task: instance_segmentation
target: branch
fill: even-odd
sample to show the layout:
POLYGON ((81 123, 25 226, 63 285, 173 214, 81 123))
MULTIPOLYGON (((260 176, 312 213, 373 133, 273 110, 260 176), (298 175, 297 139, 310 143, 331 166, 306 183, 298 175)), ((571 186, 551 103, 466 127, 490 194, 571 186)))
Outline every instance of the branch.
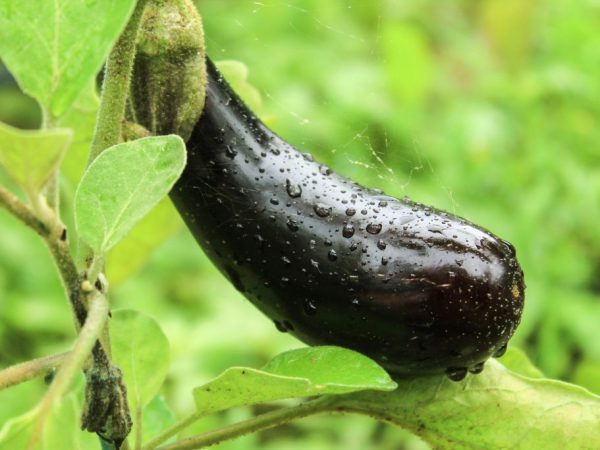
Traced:
POLYGON ((42 437, 43 429, 46 419, 56 401, 62 396, 79 370, 82 368, 96 342, 99 335, 103 328, 108 316, 108 303, 106 299, 103 295, 97 293, 90 301, 90 306, 86 321, 81 329, 72 351, 61 366, 56 376, 45 395, 37 407, 38 411, 38 419, 33 433, 28 444, 28 449, 33 449, 42 437))
POLYGON ((123 120, 135 55, 137 35, 147 0, 138 0, 136 7, 126 27, 111 52, 107 60, 100 105, 97 118, 97 124, 90 154, 88 161, 88 165, 105 149, 118 143, 121 135, 121 124, 123 120))
POLYGON ((41 236, 44 237, 48 236, 50 231, 46 225, 39 219, 35 216, 34 212, 17 197, 0 185, 0 207, 3 207, 10 213, 41 236))
MULTIPOLYGON (((200 435, 184 439, 174 444, 158 448, 158 450, 193 450, 206 447, 242 436, 247 434, 272 428, 289 422, 293 420, 328 411, 333 409, 332 406, 331 397, 326 396, 318 399, 304 403, 294 407, 284 408, 260 415, 251 419, 200 435)), ((144 447, 144 450, 150 450, 152 447, 144 447)))
POLYGON ((54 369, 61 365, 68 356, 70 352, 66 352, 57 354, 32 360, 17 364, 0 371, 0 390, 7 388, 12 386, 32 379, 37 377, 44 376, 53 369, 54 369))
POLYGON ((155 437, 145 445, 143 446, 143 450, 154 450, 161 444, 177 434, 200 419, 205 416, 205 415, 200 412, 194 412, 163 431, 159 435, 155 437))

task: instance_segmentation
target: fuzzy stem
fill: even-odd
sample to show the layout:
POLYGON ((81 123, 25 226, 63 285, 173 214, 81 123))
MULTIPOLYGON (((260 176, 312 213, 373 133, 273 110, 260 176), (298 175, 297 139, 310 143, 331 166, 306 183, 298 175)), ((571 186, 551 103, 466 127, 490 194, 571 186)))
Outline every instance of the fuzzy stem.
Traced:
POLYGON ((144 445, 142 450, 154 450, 161 444, 172 437, 176 435, 180 432, 200 419, 206 415, 201 412, 194 412, 165 430, 146 444, 144 445))
POLYGON ((72 351, 62 365, 55 379, 37 407, 38 411, 38 418, 34 431, 28 444, 28 449, 34 449, 36 445, 42 437, 44 424, 54 404, 64 393, 77 373, 82 367, 96 343, 98 337, 104 326, 108 317, 108 303, 106 299, 103 295, 97 294, 90 301, 90 306, 87 317, 83 326, 81 329, 72 351))
POLYGON ((46 237, 49 233, 48 227, 39 219, 35 215, 31 208, 24 204, 21 200, 0 185, 0 206, 6 209, 10 213, 41 236, 46 237))
POLYGON ((68 351, 63 353, 57 354, 32 360, 17 364, 0 371, 0 390, 4 389, 40 376, 44 376, 50 371, 60 366, 70 353, 68 351))
POLYGON ((57 216, 59 215, 60 203, 60 195, 59 188, 60 190, 59 181, 59 174, 58 170, 54 170, 52 175, 46 186, 46 196, 48 207, 56 212, 57 216))
POLYGON ((67 240, 47 238, 46 243, 54 260, 73 310, 76 320, 76 327, 78 328, 82 326, 86 319, 86 310, 83 299, 83 293, 81 287, 81 278, 78 272, 76 265, 70 252, 70 248, 67 240))
POLYGON ((97 124, 90 154, 88 161, 88 165, 105 149, 119 142, 121 131, 121 124, 123 119, 133 66, 136 48, 136 40, 143 13, 147 0, 138 0, 136 7, 127 25, 110 54, 106 64, 105 75, 102 90, 101 100, 97 118, 97 124))
POLYGON ((182 440, 174 444, 158 448, 160 450, 192 450, 206 447, 242 436, 247 434, 272 428, 307 416, 325 412, 332 409, 332 403, 330 397, 321 397, 319 399, 307 402, 294 407, 284 408, 260 415, 251 419, 238 423, 224 427, 220 429, 182 440))

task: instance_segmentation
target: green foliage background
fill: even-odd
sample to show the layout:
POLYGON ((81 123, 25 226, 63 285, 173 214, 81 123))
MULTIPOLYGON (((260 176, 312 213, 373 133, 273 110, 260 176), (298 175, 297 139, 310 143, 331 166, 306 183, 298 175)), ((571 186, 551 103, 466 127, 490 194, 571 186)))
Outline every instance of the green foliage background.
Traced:
MULTIPOLYGON (((203 0, 197 3, 204 21, 209 53, 214 60, 235 59, 248 64, 250 81, 261 94, 260 114, 285 138, 330 165, 335 170, 393 195, 409 197, 456 213, 482 225, 515 244, 526 275, 527 297, 523 321, 510 345, 522 347, 546 376, 572 381, 600 394, 600 130, 600 33, 600 3, 592 0, 409 0, 366 1, 278 0, 203 0)), ((164 393, 167 403, 181 415, 193 409, 190 389, 233 365, 261 366, 275 353, 301 345, 294 339, 276 332, 274 326, 235 291, 208 262, 185 229, 180 228, 151 257, 136 275, 111 286, 113 306, 139 309, 157 317, 170 341, 172 364, 164 393)), ((5 213, 0 211, 0 367, 67 348, 74 335, 71 315, 49 255, 40 240, 5 213)), ((399 431, 360 417, 310 418, 309 420, 219 446, 223 449, 332 449, 394 448, 421 449, 427 445, 399 431)), ((34 103, 4 83, 0 88, 0 119, 17 127, 39 127, 39 114, 34 103)), ((45 388, 41 380, 0 392, 0 421, 31 408, 45 388)), ((252 411, 242 408, 202 421, 192 433, 248 417, 252 411)), ((72 198, 71 182, 64 180, 65 199, 72 198)), ((131 262, 123 258, 114 263, 125 267, 131 262)))

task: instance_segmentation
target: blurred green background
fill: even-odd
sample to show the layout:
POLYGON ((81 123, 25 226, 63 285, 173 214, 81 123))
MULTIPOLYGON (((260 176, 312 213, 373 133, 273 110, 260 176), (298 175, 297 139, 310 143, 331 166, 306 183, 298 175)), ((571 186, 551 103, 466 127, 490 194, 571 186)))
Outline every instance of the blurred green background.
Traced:
MULTIPOLYGON (((515 244, 527 281, 526 306, 522 323, 510 344, 524 349, 546 376, 578 383, 600 394, 600 106, 600 2, 596 0, 382 0, 378 1, 304 0, 203 0, 197 2, 204 21, 209 53, 214 60, 237 59, 249 66, 249 80, 263 96, 259 112, 280 135, 343 174, 397 196, 405 196, 454 212, 486 227, 515 244)), ((114 307, 138 308, 158 318, 172 345, 172 366, 164 394, 169 405, 180 415, 192 410, 191 388, 232 365, 261 365, 278 352, 302 345, 291 337, 276 332, 275 327, 234 290, 209 263, 183 227, 153 254, 140 273, 111 287, 114 307)), ((71 316, 56 273, 41 240, 0 211, 0 366, 66 349, 74 336, 71 316)), ((424 449, 428 446, 402 432, 362 417, 314 418, 224 445, 220 449, 424 449)), ((17 93, 4 76, 0 80, 0 120, 22 127, 39 127, 39 114, 34 102, 17 93)), ((37 380, 0 393, 0 422, 32 406, 45 386, 37 380)), ((244 408, 203 421, 197 429, 208 429, 250 416, 254 412, 244 408)), ((71 193, 64 192, 67 211, 71 193)))

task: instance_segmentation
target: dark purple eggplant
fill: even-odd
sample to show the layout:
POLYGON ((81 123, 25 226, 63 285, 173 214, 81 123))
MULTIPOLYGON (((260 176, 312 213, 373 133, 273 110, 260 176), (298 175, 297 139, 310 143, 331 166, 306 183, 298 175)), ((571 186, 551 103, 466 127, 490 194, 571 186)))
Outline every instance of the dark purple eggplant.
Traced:
POLYGON ((462 379, 468 372, 479 373, 488 357, 501 354, 519 322, 524 302, 524 278, 512 245, 480 227, 454 215, 409 200, 390 197, 377 190, 366 188, 313 160, 310 154, 300 152, 266 127, 235 94, 211 62, 207 61, 209 78, 205 108, 187 144, 188 164, 170 196, 204 251, 234 286, 275 323, 279 330, 289 332, 310 345, 338 345, 363 352, 395 374, 422 374, 446 372, 452 379, 462 379))

